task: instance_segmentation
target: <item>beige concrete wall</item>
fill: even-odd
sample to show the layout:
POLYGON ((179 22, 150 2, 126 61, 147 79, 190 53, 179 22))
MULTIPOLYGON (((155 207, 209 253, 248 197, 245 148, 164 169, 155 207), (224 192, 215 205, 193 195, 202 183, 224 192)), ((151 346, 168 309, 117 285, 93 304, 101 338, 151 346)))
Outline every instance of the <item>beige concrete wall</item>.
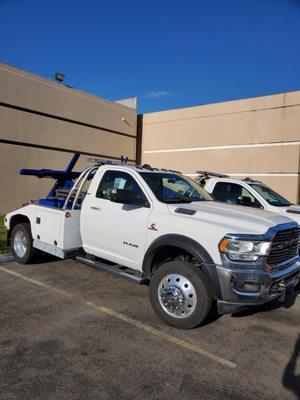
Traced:
MULTIPOLYGON (((140 156, 140 145, 142 161, 156 166, 179 170, 193 176, 198 169, 217 171, 238 177, 249 175, 266 183, 294 202, 299 201, 300 135, 300 91, 275 95, 148 114, 143 114, 137 137, 136 110, 124 105, 134 104, 135 100, 121 101, 116 103, 65 86, 0 62, 0 215, 26 201, 46 193, 52 182, 35 178, 18 176, 19 168, 64 168, 73 151, 78 151, 83 154, 97 155, 114 159, 124 155, 133 160, 140 156)), ((77 168, 82 168, 84 164, 83 157, 77 168)))
MULTIPOLYGON (((26 108, 33 111, 34 110, 51 115, 72 120, 76 122, 89 124, 99 128, 109 129, 117 132, 134 136, 136 135, 136 114, 135 110, 127 107, 78 90, 69 88, 65 86, 52 81, 7 65, 0 63, 0 102, 26 108)), ((73 127, 71 124, 70 131, 73 127)), ((102 129, 94 129, 98 131, 102 129)))
POLYGON ((299 202, 300 118, 300 91, 276 95, 214 104, 196 107, 146 114, 142 115, 142 161, 156 166, 179 170, 194 177, 196 170, 206 170, 224 173, 238 177, 252 176, 266 183, 294 202, 299 202))
POLYGON ((14 110, 0 106, 0 140, 12 140, 21 143, 52 147, 56 149, 78 151, 87 154, 98 154, 107 157, 115 157, 119 158, 122 154, 126 155, 133 160, 135 159, 135 138, 97 130, 87 127, 41 116, 14 110))
MULTIPOLYGON (((18 172, 20 168, 64 168, 72 155, 68 152, 76 151, 86 155, 98 155, 106 158, 119 159, 121 155, 128 156, 133 162, 136 158, 136 110, 123 104, 134 104, 133 99, 117 103, 68 87, 8 65, 0 63, 0 191, 0 215, 18 206, 29 199, 35 198, 45 194, 53 181, 19 176, 18 172)), ((82 167, 83 161, 78 166, 82 167)))

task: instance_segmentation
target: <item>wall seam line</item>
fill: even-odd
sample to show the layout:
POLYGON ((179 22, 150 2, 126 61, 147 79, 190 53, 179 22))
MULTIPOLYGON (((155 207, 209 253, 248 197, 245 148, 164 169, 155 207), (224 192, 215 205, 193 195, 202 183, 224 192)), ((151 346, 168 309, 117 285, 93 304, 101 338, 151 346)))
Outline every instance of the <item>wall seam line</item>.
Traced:
MULTIPOLYGON (((106 158, 116 160, 120 160, 121 156, 119 157, 108 155, 102 155, 104 154, 85 152, 73 149, 68 149, 44 145, 40 145, 29 143, 14 141, 2 139, 0 139, 0 143, 20 146, 23 147, 27 147, 40 149, 56 151, 70 153, 74 153, 76 152, 81 154, 82 155, 93 156, 102 158, 106 158)), ((134 159, 128 159, 128 161, 132 162, 136 162, 135 161, 134 159)))
MULTIPOLYGON (((176 119, 172 119, 163 121, 153 122, 145 122, 145 126, 150 125, 160 124, 174 122, 186 120, 189 120, 198 119, 216 117, 230 115, 249 113, 263 111, 273 110, 285 108, 298 107, 300 106, 300 102, 295 104, 287 105, 283 105, 279 106, 262 108, 245 110, 241 111, 228 112, 212 114, 201 115, 193 117, 188 117, 184 118, 184 117, 176 119)), ((181 110, 179 109, 174 109, 176 110, 172 110, 173 112, 181 110)), ((151 115, 151 113, 146 113, 148 114, 142 114, 145 115, 151 115)), ((166 112, 166 113, 171 111, 162 111, 162 113, 166 112)), ((204 105, 203 107, 207 106, 208 105, 204 105)))
POLYGON ((136 136, 107 128, 102 127, 95 125, 79 121, 64 117, 35 110, 26 108, 24 107, 18 106, 3 102, 0 102, 0 106, 11 109, 31 114, 41 116, 45 118, 48 118, 74 124, 77 125, 94 129, 101 131, 105 133, 111 133, 122 136, 129 137, 135 139, 136 139, 136 136))
POLYGON ((180 148, 166 149, 144 150, 143 153, 145 154, 165 153, 180 152, 185 152, 200 151, 219 150, 234 149, 249 148, 270 147, 291 146, 295 146, 300 145, 300 141, 287 141, 283 142, 260 143, 238 144, 219 146, 192 147, 190 148, 180 148))

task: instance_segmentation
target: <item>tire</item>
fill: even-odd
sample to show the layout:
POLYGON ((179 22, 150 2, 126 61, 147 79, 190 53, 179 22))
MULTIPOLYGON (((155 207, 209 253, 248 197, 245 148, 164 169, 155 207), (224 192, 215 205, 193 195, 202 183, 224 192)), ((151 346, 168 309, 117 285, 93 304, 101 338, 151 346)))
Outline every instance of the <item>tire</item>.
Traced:
POLYGON ((22 223, 15 226, 12 231, 11 240, 11 249, 14 257, 16 261, 20 264, 27 264, 33 262, 38 252, 33 246, 33 240, 31 232, 30 223, 22 223))
POLYGON ((199 266, 195 266, 187 262, 178 260, 174 260, 160 266, 153 274, 150 284, 150 301, 153 308, 160 318, 170 325, 180 329, 190 329, 200 325, 208 316, 212 307, 213 301, 205 275, 199 266))

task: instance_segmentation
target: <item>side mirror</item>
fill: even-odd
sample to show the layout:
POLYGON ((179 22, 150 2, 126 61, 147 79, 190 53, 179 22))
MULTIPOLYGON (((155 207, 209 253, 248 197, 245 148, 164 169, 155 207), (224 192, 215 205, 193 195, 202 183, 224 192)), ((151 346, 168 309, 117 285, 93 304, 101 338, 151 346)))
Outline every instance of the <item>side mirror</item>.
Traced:
POLYGON ((145 199, 141 198, 137 198, 133 197, 131 191, 123 189, 116 189, 111 193, 110 197, 110 201, 117 203, 131 205, 135 205, 140 206, 147 207, 147 202, 145 199))

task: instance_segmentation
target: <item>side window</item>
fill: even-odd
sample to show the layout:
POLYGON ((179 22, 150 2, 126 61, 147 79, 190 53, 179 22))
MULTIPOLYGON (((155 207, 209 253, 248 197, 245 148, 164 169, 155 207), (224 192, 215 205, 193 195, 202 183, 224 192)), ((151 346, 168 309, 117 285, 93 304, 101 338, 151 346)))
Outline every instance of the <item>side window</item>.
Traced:
POLYGON ((242 191, 242 197, 239 204, 251 207, 262 208, 264 208, 263 207, 259 201, 245 188, 243 186, 242 191))
POLYGON ((241 185, 233 183, 227 182, 218 182, 215 187, 212 193, 216 201, 224 202, 230 204, 235 204, 253 207, 261 208, 261 205, 251 193, 245 188, 241 185))
POLYGON ((189 198, 193 197, 196 200, 203 200, 203 197, 185 180, 177 176, 172 176, 174 177, 163 178, 162 181, 163 198, 170 197, 170 198, 174 197, 183 196, 189 198))
POLYGON ((215 186, 213 193, 212 193, 216 201, 227 202, 225 203, 232 204, 237 204, 238 199, 242 194, 242 186, 240 185, 228 182, 218 182, 215 186))
POLYGON ((133 197, 137 199, 146 199, 146 198, 140 187, 137 183, 132 176, 124 172, 118 171, 106 171, 99 185, 96 193, 96 197, 109 200, 111 194, 113 190, 125 190, 130 191, 133 197))

